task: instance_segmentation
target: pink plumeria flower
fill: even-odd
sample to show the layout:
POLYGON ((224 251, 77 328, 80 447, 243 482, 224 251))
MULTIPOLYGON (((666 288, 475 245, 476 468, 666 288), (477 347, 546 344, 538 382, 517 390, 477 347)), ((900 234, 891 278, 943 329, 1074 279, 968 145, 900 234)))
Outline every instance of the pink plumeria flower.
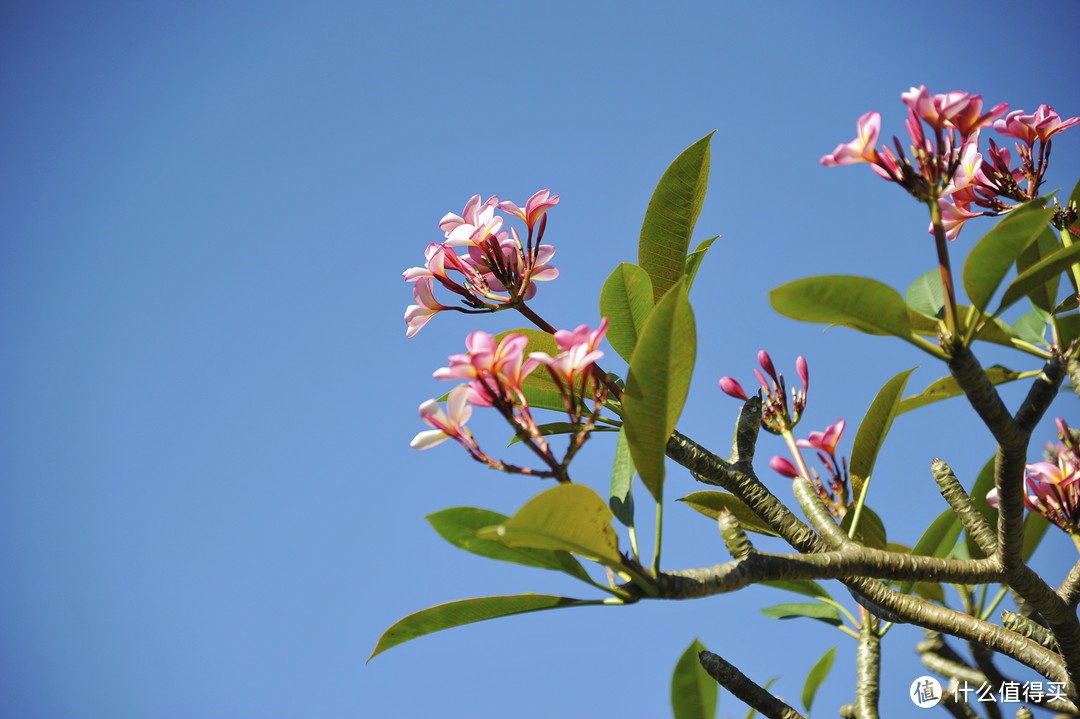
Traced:
MULTIPOLYGON (((961 203, 955 203, 946 198, 942 198, 938 200, 941 211, 942 223, 946 238, 950 240, 955 240, 965 222, 971 219, 989 214, 985 212, 971 212, 961 203)), ((929 229, 931 235, 935 231, 931 222, 929 229)))
POLYGON ((1080 123, 1080 117, 1074 117, 1062 122, 1060 116, 1049 106, 1043 103, 1033 115, 1025 115, 1021 110, 1010 112, 1005 118, 994 121, 994 129, 1004 135, 1018 139, 1030 147, 1034 145, 1036 139, 1046 142, 1052 135, 1080 123))
POLYGON ((528 340, 524 335, 512 334, 506 336, 497 345, 494 336, 482 331, 475 331, 466 338, 467 354, 449 355, 450 366, 435 370, 433 376, 439 380, 470 379, 468 401, 475 406, 491 406, 495 400, 493 393, 497 393, 499 398, 512 403, 516 402, 521 391, 521 382, 539 365, 534 359, 524 360, 523 352, 528 340))
POLYGON ((994 106, 989 112, 981 114, 983 103, 981 95, 971 95, 967 105, 955 111, 949 119, 950 124, 956 128, 964 139, 970 138, 983 128, 990 125, 1008 111, 1008 103, 1000 103, 994 106))
POLYGON ((939 132, 945 129, 952 119, 957 116, 961 116, 967 119, 971 114, 971 104, 976 97, 978 104, 974 111, 976 119, 982 104, 981 96, 972 96, 966 92, 956 91, 944 94, 931 95, 923 84, 918 88, 911 87, 907 92, 901 94, 902 101, 926 123, 939 132))
POLYGON ((857 135, 853 140, 845 144, 838 145, 831 154, 823 156, 820 160, 822 165, 829 166, 849 165, 861 162, 877 163, 878 157, 875 147, 880 131, 881 117, 879 112, 871 111, 861 116, 857 122, 857 135))
POLYGON ((437 312, 453 308, 442 305, 435 300, 432 289, 432 279, 422 277, 415 280, 413 291, 417 304, 408 306, 404 317, 408 327, 406 337, 413 337, 437 312))
POLYGON ((835 456, 836 447, 845 428, 845 420, 841 419, 834 424, 828 426, 824 432, 814 431, 810 432, 808 439, 800 439, 795 443, 801 447, 814 448, 827 454, 831 457, 835 456))
POLYGON ((461 216, 449 212, 440 220, 439 227, 444 231, 447 246, 475 245, 484 241, 488 235, 497 233, 503 224, 503 218, 494 215, 498 197, 494 195, 481 204, 479 193, 468 200, 461 216))
POLYGON ((976 134, 971 140, 964 145, 960 153, 959 164, 949 185, 943 190, 942 195, 947 196, 969 187, 977 178, 984 160, 978 149, 978 135, 976 134))
POLYGON ((546 189, 539 191, 529 198, 524 209, 509 200, 498 203, 498 208, 525 221, 531 233, 532 229, 536 223, 545 213, 559 202, 559 195, 550 196, 550 190, 546 189))
POLYGON ((596 330, 590 330, 588 325, 580 325, 574 331, 558 330, 554 336, 561 353, 555 357, 543 352, 530 352, 530 358, 548 367, 551 372, 564 380, 570 388, 578 378, 586 373, 596 361, 603 357, 604 353, 597 348, 608 328, 608 321, 605 316, 596 330))
POLYGON ((473 409, 466 401, 469 386, 463 384, 454 388, 449 394, 446 413, 435 399, 429 399, 420 405, 419 412, 423 421, 434 429, 418 433, 409 444, 414 448, 426 449, 437 445, 451 438, 465 438, 468 432, 464 425, 471 415, 473 409))

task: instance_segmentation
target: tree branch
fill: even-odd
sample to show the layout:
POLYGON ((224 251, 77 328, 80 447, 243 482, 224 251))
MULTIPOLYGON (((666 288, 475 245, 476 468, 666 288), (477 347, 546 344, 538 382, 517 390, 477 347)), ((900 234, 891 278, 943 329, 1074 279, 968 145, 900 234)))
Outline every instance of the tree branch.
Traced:
POLYGON ((878 704, 880 692, 879 682, 880 674, 880 636, 876 631, 877 621, 866 616, 862 624, 856 658, 857 673, 856 690, 856 718, 861 719, 878 719, 878 704))
POLYGON ((716 654, 703 650, 699 655, 699 661, 708 674, 726 689, 749 706, 755 709, 769 719, 806 719, 802 715, 766 690, 748 678, 735 667, 716 654))
POLYGON ((968 533, 987 557, 996 556, 998 549, 998 543, 993 529, 985 517, 972 502, 970 497, 961 485, 948 465, 939 458, 932 461, 932 474, 939 487, 941 494, 957 514, 968 533))

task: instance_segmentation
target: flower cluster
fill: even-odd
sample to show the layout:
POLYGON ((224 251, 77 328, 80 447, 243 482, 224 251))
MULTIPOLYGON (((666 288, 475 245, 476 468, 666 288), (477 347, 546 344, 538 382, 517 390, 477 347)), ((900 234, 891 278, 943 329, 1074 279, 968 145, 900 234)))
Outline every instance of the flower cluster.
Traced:
MULTIPOLYGON (((786 385, 782 373, 777 373, 769 355, 765 350, 759 350, 758 360, 768 379, 756 368, 754 372, 765 394, 762 406, 761 427, 774 434, 782 434, 793 429, 800 419, 806 404, 806 393, 808 389, 808 370, 805 358, 800 355, 796 361, 796 370, 803 386, 802 390, 791 388, 792 406, 789 412, 786 385)), ((719 385, 722 391, 731 396, 744 401, 749 398, 739 383, 731 377, 726 376, 719 379, 719 385)))
MULTIPOLYGON (((1062 529, 1075 537, 1080 538, 1080 436, 1061 419, 1057 417, 1056 424, 1060 442, 1048 446, 1047 461, 1031 463, 1026 466, 1025 480, 1027 487, 1024 502, 1029 511, 1037 512, 1062 529)), ((987 494, 987 501, 994 507, 999 506, 996 489, 987 494)))
POLYGON ((1045 172, 1053 135, 1080 122, 1080 116, 1064 120, 1045 103, 1031 116, 1019 110, 1008 113, 1008 105, 1002 102, 984 113, 982 96, 959 91, 931 95, 924 85, 901 94, 901 98, 909 110, 905 123, 911 143, 906 154, 899 139, 893 138, 894 153, 888 146, 876 147, 882 119, 878 112, 868 112, 858 119, 856 138, 821 158, 822 165, 833 166, 867 162, 878 175, 901 186, 920 201, 937 203, 947 237, 955 240, 964 222, 976 216, 1002 214, 1016 207, 1003 200, 1022 203, 1036 197, 1045 172), (980 132, 991 125, 998 133, 1014 139, 1021 166, 1012 169, 1010 153, 990 140, 986 159, 979 151, 980 132))
POLYGON ((596 331, 583 324, 573 331, 561 330, 554 333, 560 352, 555 358, 544 352, 533 352, 525 359, 526 336, 514 333, 507 334, 499 340, 484 331, 473 331, 466 339, 466 353, 449 355, 449 365, 436 370, 432 375, 439 380, 467 380, 450 392, 445 413, 436 400, 428 400, 420 406, 421 419, 435 429, 419 433, 411 443, 414 448, 426 449, 450 438, 458 440, 474 458, 496 469, 569 481, 566 469, 570 460, 592 431, 607 395, 606 385, 598 378, 594 363, 604 354, 597 348, 607 329, 605 317, 596 331), (514 428, 516 435, 548 465, 548 469, 539 471, 518 467, 493 459, 481 451, 472 435, 463 425, 471 415, 472 407, 495 407, 514 428), (575 429, 567 452, 561 460, 555 457, 541 427, 535 422, 523 385, 524 380, 542 364, 546 367, 563 396, 564 407, 575 429), (591 411, 585 404, 585 399, 594 402, 591 411))
POLYGON ((415 304, 408 307, 405 314, 408 336, 414 335, 438 312, 450 309, 469 313, 498 311, 530 298, 537 292, 534 282, 555 279, 559 271, 548 263, 555 251, 553 246, 540 244, 547 225, 547 211, 558 203, 559 195, 551 196, 547 189, 531 196, 524 209, 509 201, 500 202, 496 195, 481 203, 481 195, 474 195, 467 203, 461 215, 447 213, 438 224, 444 234, 444 243, 430 243, 426 251, 424 266, 407 269, 403 274, 406 281, 413 282, 415 304), (524 245, 516 229, 503 230, 504 218, 496 214, 496 209, 524 221, 528 230, 524 245), (443 305, 435 299, 433 289, 436 281, 443 287, 458 296, 463 307, 443 305), (457 255, 455 247, 464 247, 467 254, 457 255))
MULTIPOLYGON (((837 460, 836 451, 837 445, 845 429, 845 421, 841 419, 834 424, 828 426, 824 432, 812 431, 806 439, 800 439, 796 443, 798 447, 814 449, 829 476, 828 483, 823 482, 816 469, 810 469, 808 478, 831 513, 841 519, 846 515, 848 503, 848 468, 846 456, 837 460)), ((800 473, 790 461, 780 456, 774 456, 770 461, 770 467, 782 475, 792 478, 799 477, 800 473)))

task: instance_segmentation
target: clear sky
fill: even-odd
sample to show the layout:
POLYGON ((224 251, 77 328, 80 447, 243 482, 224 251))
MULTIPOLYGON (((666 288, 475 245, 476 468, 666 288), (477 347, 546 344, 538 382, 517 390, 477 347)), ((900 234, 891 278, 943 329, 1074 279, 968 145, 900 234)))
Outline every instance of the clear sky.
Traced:
MULTIPOLYGON (((761 682, 780 675, 776 690, 796 706, 806 671, 830 646, 840 649, 814 714, 829 715, 852 697, 854 640, 820 623, 767 620, 758 607, 799 599, 770 588, 699 601, 565 610, 510 618, 430 635, 364 663, 382 631, 405 614, 454 599, 529 591, 591 597, 569 578, 465 554, 442 541, 422 518, 438 509, 469 504, 510 514, 547 485, 484 470, 454 446, 412 451, 419 403, 448 389, 430 376, 475 328, 496 332, 523 324, 513 316, 440 316, 408 341, 402 315, 412 296, 401 276, 440 235, 436 222, 478 192, 519 202, 543 187, 562 196, 547 229, 562 276, 542 287, 532 306, 557 327, 597 324, 599 286, 619 261, 634 261, 643 212, 660 174, 681 150, 714 129, 713 172, 696 239, 719 234, 693 290, 700 344, 691 395, 679 427, 720 452, 727 448, 738 405, 716 388, 722 374, 751 383, 755 352, 765 347, 790 378, 798 353, 808 357, 812 380, 804 433, 846 417, 845 454, 873 394, 891 375, 917 365, 912 390, 944 374, 944 368, 902 342, 784 320, 768 308, 767 290, 802 275, 839 273, 871 275, 901 290, 935 263, 924 209, 864 167, 823 169, 818 158, 853 137, 858 115, 880 109, 885 138, 904 132, 900 92, 924 83, 934 92, 963 89, 1026 111, 1049 102, 1065 117, 1080 114, 1076 3, 683 2, 420 3, 322 2, 15 2, 0 7, 0 625, 0 714, 25 718, 312 717, 667 717, 670 670, 694 636, 761 682)), ((899 419, 881 454, 868 501, 886 520, 890 539, 909 545, 944 507, 928 472, 931 458, 944 457, 968 486, 994 449, 987 434, 956 401, 899 419)), ((670 501, 664 568, 708 566, 728 559, 713 523, 670 501)), ((883 704, 905 713, 920 632, 901 626, 884 641, 883 704)), ((1080 129, 1056 137, 1047 189, 1070 190, 1080 171, 1080 129)), ((591 440, 575 465, 575 477, 603 493, 608 486, 613 434, 591 440)), ((1076 557, 1065 535, 1051 532, 1035 562, 1056 584, 1076 557)), ((493 451, 510 434, 478 411, 474 430, 493 451)), ((1029 357, 983 350, 983 363, 1031 369, 1029 357)), ((702 488, 672 467, 667 494, 673 499, 702 488)), ((967 226, 953 248, 963 254, 991 224, 967 226)), ((725 695, 719 716, 743 716, 746 709, 725 695)), ((782 443, 767 436, 758 455, 780 454, 782 443)), ((1080 422, 1065 396, 1055 413, 1080 422)), ((625 370, 610 350, 606 368, 625 370)))

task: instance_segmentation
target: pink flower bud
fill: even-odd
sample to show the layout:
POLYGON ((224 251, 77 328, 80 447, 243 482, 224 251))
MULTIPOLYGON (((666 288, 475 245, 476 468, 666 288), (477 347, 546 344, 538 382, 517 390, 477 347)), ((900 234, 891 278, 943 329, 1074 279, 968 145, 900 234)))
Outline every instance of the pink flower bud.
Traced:
POLYGON ((786 458, 779 456, 774 456, 769 463, 770 467, 781 475, 791 478, 795 478, 799 476, 799 474, 795 467, 786 458))
POLYGON ((760 365, 775 382, 777 379, 777 375, 770 357, 765 350, 759 350, 757 357, 760 365))
POLYGON ((722 377, 719 381, 719 385, 722 391, 728 395, 744 401, 748 400, 746 393, 737 381, 730 377, 722 377))
POLYGON ((808 390, 808 370, 807 363, 804 357, 800 355, 796 361, 796 365, 797 373, 801 380, 805 390, 808 390))

